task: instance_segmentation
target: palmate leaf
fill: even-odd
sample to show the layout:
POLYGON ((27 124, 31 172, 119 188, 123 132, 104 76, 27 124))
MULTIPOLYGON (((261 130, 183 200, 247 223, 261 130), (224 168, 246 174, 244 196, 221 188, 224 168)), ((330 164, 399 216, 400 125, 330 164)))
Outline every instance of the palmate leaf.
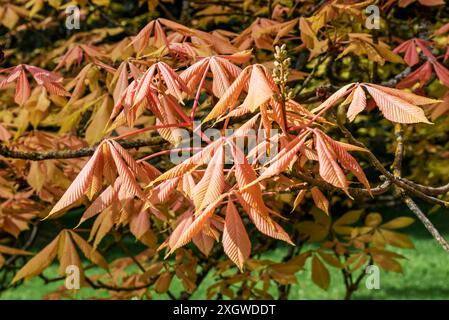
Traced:
POLYGON ((228 108, 232 110, 240 95, 242 91, 245 87, 249 78, 250 74, 250 68, 245 68, 234 81, 230 87, 226 91, 214 107, 209 113, 203 121, 204 122, 211 121, 209 120, 215 119, 223 115, 228 108))
POLYGON ((108 265, 99 252, 94 250, 87 242, 73 231, 71 230, 64 229, 50 243, 23 266, 16 274, 12 281, 14 283, 22 279, 27 279, 39 274, 52 263, 55 258, 58 257, 60 264, 60 274, 65 274, 66 267, 70 265, 76 265, 82 270, 81 262, 75 246, 73 242, 74 241, 85 257, 93 263, 100 266, 105 269, 108 269, 108 265))
MULTIPOLYGON (((316 137, 319 136, 322 142, 321 146, 325 149, 330 151, 330 155, 341 164, 343 168, 349 171, 367 188, 368 192, 370 192, 370 186, 368 181, 361 167, 358 163, 356 159, 349 154, 347 150, 358 151, 365 151, 357 147, 339 142, 332 139, 319 129, 314 130, 316 137)), ((320 152, 318 152, 318 159, 320 162, 320 176, 321 174, 321 167, 320 152)), ((325 179, 328 182, 338 187, 339 186, 325 179)), ((348 189, 343 188, 346 193, 348 189)))
POLYGON ((92 157, 89 160, 69 187, 47 216, 47 218, 69 206, 75 202, 82 197, 85 192, 88 188, 92 180, 94 174, 98 159, 100 158, 100 152, 97 151, 102 149, 99 147, 92 157))
POLYGON ((186 83, 191 91, 202 90, 201 83, 210 70, 212 77, 212 92, 216 97, 221 98, 234 81, 242 71, 238 66, 234 65, 231 61, 236 61, 239 63, 244 63, 249 59, 251 51, 246 51, 228 56, 220 56, 206 57, 197 62, 185 70, 180 75, 181 79, 186 83))
POLYGON ((203 122, 218 118, 224 114, 227 110, 231 112, 234 108, 236 103, 244 88, 248 85, 248 92, 244 100, 241 105, 241 107, 250 111, 254 111, 261 105, 269 100, 274 94, 271 84, 273 81, 267 77, 271 77, 269 73, 263 65, 251 65, 244 69, 224 93, 220 99, 211 111, 206 117, 203 122), (249 84, 247 82, 249 78, 249 84))
POLYGON ((347 114, 348 118, 353 121, 357 115, 367 107, 365 93, 362 88, 366 89, 373 99, 385 118, 393 122, 402 123, 430 123, 427 119, 422 109, 416 105, 422 105, 434 103, 439 101, 398 90, 368 83, 356 84, 352 83, 341 88, 319 106, 311 111, 314 113, 320 114, 332 107, 339 100, 345 96, 349 95, 345 103, 351 101, 347 114))
POLYGON ((173 239, 170 236, 170 243, 169 241, 170 249, 168 256, 172 253, 177 249, 185 245, 191 241, 193 237, 199 233, 213 214, 215 210, 221 203, 226 195, 225 193, 211 203, 203 210, 191 221, 187 220, 185 223, 178 225, 172 235, 172 237, 174 233, 176 235, 173 239))
POLYGON ((338 164, 336 160, 336 156, 332 149, 330 149, 320 134, 315 134, 315 146, 317 151, 319 163, 319 173, 322 178, 329 183, 339 188, 348 193, 348 182, 346 176, 343 171, 338 164))
POLYGON ((405 52, 404 61, 408 64, 406 65, 412 66, 418 63, 420 59, 419 60, 419 55, 417 51, 414 39, 413 39, 402 42, 398 47, 397 47, 392 51, 395 53, 401 53, 405 52))
POLYGON ((271 165, 263 171, 261 175, 257 179, 253 181, 248 185, 243 188, 244 189, 251 186, 256 184, 267 178, 277 175, 286 170, 291 163, 297 158, 297 155, 303 147, 306 140, 310 133, 311 132, 307 131, 296 137, 291 141, 282 149, 279 152, 273 159, 271 165))
POLYGON ((367 85, 365 87, 368 91, 374 100, 384 116, 389 120, 393 122, 402 123, 419 123, 417 122, 431 123, 427 119, 422 109, 406 101, 371 86, 367 85))
POLYGON ((25 64, 20 64, 18 66, 6 69, 0 69, 0 74, 3 73, 10 74, 0 82, 0 89, 1 89, 8 84, 17 80, 15 96, 15 102, 20 105, 22 105, 27 102, 30 96, 31 90, 25 71, 28 71, 32 76, 38 85, 42 86, 50 94, 60 96, 70 96, 70 95, 61 84, 63 79, 58 75, 44 69, 25 64))
MULTIPOLYGON (((187 118, 182 109, 177 103, 183 104, 184 96, 191 94, 189 87, 185 84, 183 79, 169 66, 163 62, 157 62, 149 67, 139 78, 135 79, 124 89, 125 79, 122 82, 116 81, 114 92, 115 104, 109 120, 119 120, 120 116, 125 117, 129 125, 133 127, 136 117, 142 113, 145 108, 150 109, 160 122, 167 125, 176 123, 178 121, 169 121, 167 114, 172 114, 172 117, 180 117, 182 121, 186 121, 187 118), (120 96, 117 95, 120 90, 120 96), (173 98, 173 103, 170 99, 173 98)), ((126 72, 123 68, 122 72, 126 72)))
MULTIPOLYGON (((137 179, 147 184, 150 180, 146 171, 118 143, 112 140, 104 140, 97 148, 95 152, 66 191, 47 216, 48 218, 68 207, 77 201, 84 195, 93 196, 92 192, 96 193, 101 189, 103 176, 108 182, 116 184, 117 173, 119 177, 120 192, 129 195, 138 197, 144 200, 145 196, 138 183, 137 179)), ((112 194, 108 191, 100 196, 101 200, 94 205, 92 209, 88 209, 80 223, 89 217, 93 216, 104 208, 105 202, 111 201, 116 194, 112 194)))

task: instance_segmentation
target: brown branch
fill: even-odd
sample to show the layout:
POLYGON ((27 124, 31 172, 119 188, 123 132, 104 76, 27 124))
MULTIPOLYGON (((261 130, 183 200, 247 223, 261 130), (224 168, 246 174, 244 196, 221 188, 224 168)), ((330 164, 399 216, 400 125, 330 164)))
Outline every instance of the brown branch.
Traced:
POLYGON ((447 241, 440 233, 435 227, 432 223, 411 198, 402 193, 404 203, 405 203, 408 207, 418 218, 424 225, 426 228, 431 234, 439 243, 448 254, 449 254, 449 244, 447 241))
POLYGON ((151 282, 147 284, 139 286, 135 286, 119 287, 111 286, 101 282, 101 281, 94 282, 94 281, 87 277, 85 277, 86 282, 93 288, 96 289, 106 289, 112 291, 133 291, 145 289, 152 285, 155 282, 151 282))
MULTIPOLYGON (((83 157, 90 156, 95 152, 97 146, 72 150, 65 150, 39 151, 23 151, 13 150, 6 146, 0 143, 0 155, 7 158, 17 159, 21 159, 37 161, 52 159, 64 159, 79 158, 83 157)), ((158 137, 153 137, 146 139, 139 139, 131 141, 117 141, 121 146, 126 149, 140 148, 140 147, 160 145, 165 142, 162 138, 158 137)))
POLYGON ((394 160, 392 165, 393 175, 397 177, 401 177, 402 171, 402 163, 404 155, 405 149, 404 144, 403 129, 401 124, 395 124, 394 128, 394 132, 397 144, 396 147, 394 160))
MULTIPOLYGON (((348 188, 348 192, 352 197, 357 198, 367 196, 375 195, 379 195, 384 193, 388 191, 391 186, 392 182, 391 180, 387 180, 378 186, 370 189, 370 191, 364 188, 348 188)), ((292 172, 289 176, 299 179, 308 183, 314 186, 316 186, 323 190, 329 191, 333 191, 342 192, 341 188, 338 188, 323 180, 317 179, 313 177, 300 172, 292 172)))
MULTIPOLYGON (((449 253, 449 244, 444 237, 443 237, 417 205, 410 197, 406 195, 404 188, 399 187, 401 181, 397 180, 395 187, 395 193, 400 195, 405 203, 413 213, 417 216, 427 229, 432 235, 440 244, 447 253, 449 253)), ((402 172, 402 162, 404 155, 405 148, 404 145, 403 129, 401 124, 395 124, 394 133, 395 133, 396 145, 394 161, 392 165, 393 173, 394 177, 400 179, 402 172)), ((411 193, 420 191, 414 189, 408 190, 411 193)), ((405 184, 409 187, 411 185, 405 184)))
POLYGON ((435 187, 425 186, 405 178, 402 178, 402 182, 403 181, 418 190, 424 193, 435 196, 441 195, 445 194, 449 192, 449 184, 443 185, 444 186, 435 187))
POLYGON ((447 202, 426 194, 421 191, 416 189, 412 186, 404 182, 400 176, 396 176, 385 168, 382 164, 372 152, 361 142, 356 139, 352 134, 344 125, 339 118, 337 121, 338 126, 340 129, 351 143, 362 148, 366 149, 365 153, 368 157, 368 159, 373 166, 383 175, 394 184, 410 193, 410 194, 420 198, 430 203, 445 207, 449 207, 449 202, 447 202))

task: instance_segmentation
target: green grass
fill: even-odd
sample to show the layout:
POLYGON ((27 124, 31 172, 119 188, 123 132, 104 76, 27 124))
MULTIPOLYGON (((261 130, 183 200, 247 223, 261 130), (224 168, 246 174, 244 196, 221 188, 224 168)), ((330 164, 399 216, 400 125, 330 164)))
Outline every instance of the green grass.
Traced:
MULTIPOLYGON (((354 293, 353 299, 449 299, 449 257, 436 241, 430 237, 428 233, 418 221, 406 230, 415 244, 416 248, 412 250, 393 249, 408 258, 402 262, 404 272, 400 274, 381 270, 380 277, 380 290, 370 290, 366 288, 363 280, 358 291, 354 293)), ((310 265, 306 263, 305 270, 298 273, 297 278, 297 283, 291 287, 290 299, 342 299, 344 295, 344 289, 341 272, 334 268, 330 267, 331 277, 331 285, 327 291, 320 289, 311 281, 310 272, 310 265)), ((0 299, 42 299, 47 294, 64 285, 63 281, 56 282, 45 285, 42 279, 35 277, 25 282, 19 287, 8 290, 0 294, 0 299)), ((440 212, 431 216, 436 226, 449 238, 449 219, 446 212, 440 212)), ((84 288, 75 293, 74 298, 79 299, 94 297, 103 298, 108 296, 104 290, 100 291, 88 288, 84 288)), ((205 282, 200 286, 191 299, 205 299, 207 287, 215 280, 207 276, 205 282)), ((171 290, 175 295, 182 290, 180 282, 175 278, 171 286, 171 290)), ((48 277, 55 277, 57 273, 57 265, 53 265, 43 273, 48 277)), ((283 253, 281 249, 270 254, 273 259, 280 258, 283 253)), ((164 295, 153 294, 154 299, 167 299, 164 295)), ((98 269, 87 270, 88 275, 98 273, 98 269)), ((270 292, 275 295, 276 291, 274 287, 270 292)))
MULTIPOLYGON (((449 260, 446 254, 433 239, 414 237, 416 250, 396 250, 408 258, 402 264, 405 273, 401 274, 384 271, 380 272, 380 290, 367 290, 362 280, 360 289, 354 294, 353 299, 449 299, 449 260)), ((298 283, 291 288, 290 299, 343 299, 344 291, 341 274, 339 270, 331 268, 331 285, 327 291, 321 289, 312 283, 310 276, 310 266, 306 264, 306 270, 298 274, 298 283)), ((8 290, 0 295, 0 299, 41 299, 47 294, 57 289, 63 285, 62 281, 55 282, 45 285, 42 279, 36 277, 27 281, 20 287, 8 290)), ((101 298, 107 296, 105 291, 98 291, 88 288, 84 288, 75 293, 75 298, 80 299, 96 296, 101 298)), ((204 298, 208 284, 213 280, 208 278, 205 283, 200 287, 192 298, 197 299, 204 298)), ((57 266, 53 265, 45 271, 45 275, 49 277, 55 276, 57 272, 57 266)), ((174 293, 181 291, 179 281, 173 281, 172 288, 174 293)), ((86 274, 93 274, 99 270, 88 270, 86 274)), ((164 299, 164 296, 155 295, 154 298, 164 299)))

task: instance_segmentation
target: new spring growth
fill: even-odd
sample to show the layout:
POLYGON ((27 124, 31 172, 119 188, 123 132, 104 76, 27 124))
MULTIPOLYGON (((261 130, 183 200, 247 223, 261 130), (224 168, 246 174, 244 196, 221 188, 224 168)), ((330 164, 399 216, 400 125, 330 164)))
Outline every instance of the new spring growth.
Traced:
POLYGON ((288 87, 287 85, 291 60, 288 55, 285 43, 281 46, 275 46, 275 50, 274 57, 275 57, 273 73, 272 72, 273 79, 278 86, 280 87, 282 100, 285 101, 293 97, 293 90, 288 87))

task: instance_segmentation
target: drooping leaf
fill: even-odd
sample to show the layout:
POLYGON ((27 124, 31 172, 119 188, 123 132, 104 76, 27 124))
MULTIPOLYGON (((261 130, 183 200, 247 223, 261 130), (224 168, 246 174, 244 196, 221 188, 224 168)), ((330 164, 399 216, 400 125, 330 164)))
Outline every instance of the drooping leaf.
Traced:
POLYGON ((251 243, 247 234, 243 223, 233 202, 229 199, 226 211, 226 215, 225 224, 223 232, 223 241, 222 239, 224 250, 228 256, 239 268, 242 272, 244 262, 248 259, 251 249, 251 243))

